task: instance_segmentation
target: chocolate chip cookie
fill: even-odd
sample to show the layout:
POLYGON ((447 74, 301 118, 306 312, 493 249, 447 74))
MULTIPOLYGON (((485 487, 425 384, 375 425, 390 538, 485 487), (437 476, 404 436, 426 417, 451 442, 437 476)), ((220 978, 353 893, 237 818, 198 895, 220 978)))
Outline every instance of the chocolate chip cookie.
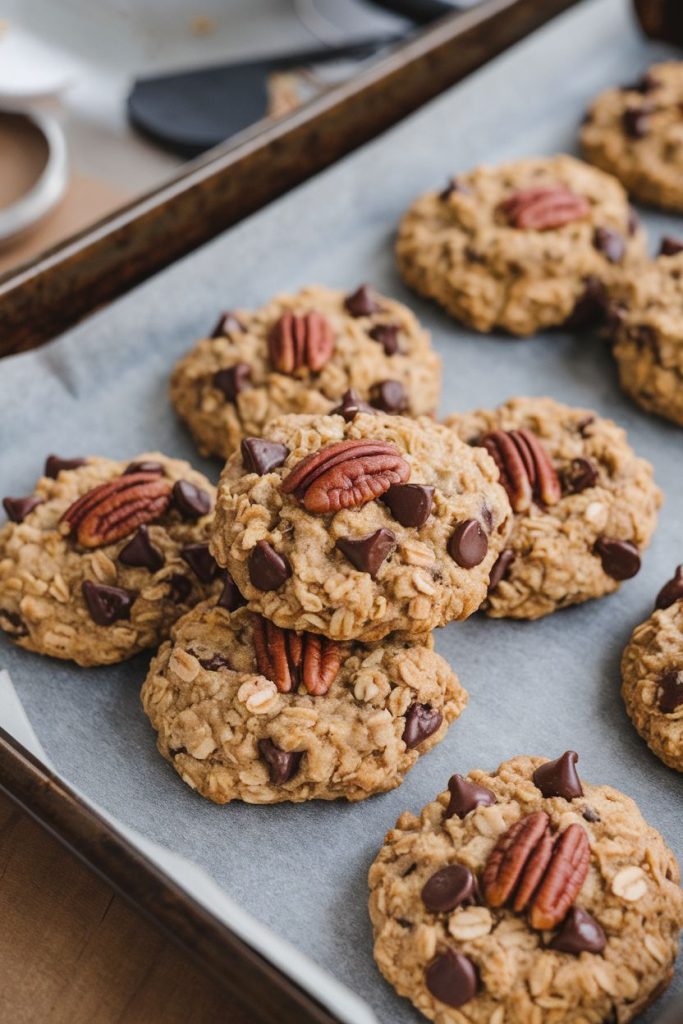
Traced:
POLYGON ((215 497, 214 487, 186 463, 152 452, 127 463, 99 457, 63 459, 50 455, 32 496, 5 498, 3 502, 9 521, 0 529, 0 626, 19 647, 90 666, 119 662, 163 640, 179 616, 211 593, 229 595, 233 586, 208 551, 208 528, 215 497))
POLYGON ((657 597, 655 611, 647 620, 635 629, 622 657, 622 694, 627 711, 637 730, 654 753, 667 765, 679 771, 683 771, 683 566, 679 566, 673 578, 665 584, 657 597))
POLYGON ((608 321, 621 384, 624 391, 645 409, 683 426, 683 244, 670 236, 662 241, 662 256, 640 266, 637 271, 629 270, 611 288, 610 314, 608 321))
POLYGON ((581 133, 581 142, 585 156, 592 163, 616 176, 632 196, 646 203, 683 212, 683 122, 680 117, 683 100, 683 62, 672 61, 655 65, 637 82, 603 92, 589 108, 581 133))
POLYGON ((641 551, 647 546, 655 527, 662 494, 653 482, 652 467, 633 453, 622 428, 588 410, 570 408, 549 398, 514 398, 496 409, 452 416, 446 423, 472 445, 485 447, 497 463, 515 515, 511 537, 491 572, 488 597, 483 609, 491 616, 533 620, 559 609, 610 593, 640 570, 641 551))
POLYGON ((634 801, 611 787, 590 785, 576 775, 577 754, 569 751, 553 762, 540 757, 517 757, 503 763, 495 773, 476 771, 451 777, 447 788, 417 816, 407 812, 399 818, 370 870, 370 912, 375 934, 374 956, 384 977, 428 1018, 443 1024, 527 1024, 630 1021, 665 990, 671 980, 683 915, 678 863, 660 835, 644 821, 634 801))
POLYGON ((645 239, 621 185, 615 179, 571 157, 561 156, 523 160, 497 167, 481 167, 453 179, 444 191, 427 193, 415 202, 400 223, 396 251, 399 269, 406 282, 419 293, 435 300, 457 319, 481 332, 498 329, 524 337, 546 328, 564 325, 580 327, 600 316, 606 286, 620 269, 645 256, 645 239))
POLYGON ((226 458, 238 448, 244 436, 259 436, 268 420, 284 413, 328 414, 349 391, 354 400, 362 400, 383 411, 417 416, 432 413, 438 404, 441 380, 441 362, 431 347, 429 337, 408 308, 364 286, 350 294, 313 285, 293 295, 279 295, 261 309, 223 314, 210 338, 203 340, 176 365, 171 382, 171 399, 181 418, 187 423, 201 452, 226 458))
POLYGON ((511 519, 510 506, 495 465, 485 450, 467 446, 450 430, 425 418, 418 420, 360 409, 355 405, 330 416, 284 416, 269 423, 265 439, 247 438, 227 463, 221 478, 211 544, 215 559, 230 572, 251 608, 283 628, 320 633, 338 640, 378 640, 395 630, 416 634, 472 614, 484 599, 490 571, 504 546, 511 519))
POLYGON ((314 634, 285 631, 244 608, 231 613, 208 600, 180 620, 152 663, 142 691, 143 706, 157 732, 159 750, 189 786, 220 805, 238 799, 253 803, 345 798, 355 801, 397 787, 416 760, 444 737, 448 727, 461 713, 468 697, 446 662, 433 651, 430 636, 412 639, 394 635, 377 644, 341 643, 314 634))

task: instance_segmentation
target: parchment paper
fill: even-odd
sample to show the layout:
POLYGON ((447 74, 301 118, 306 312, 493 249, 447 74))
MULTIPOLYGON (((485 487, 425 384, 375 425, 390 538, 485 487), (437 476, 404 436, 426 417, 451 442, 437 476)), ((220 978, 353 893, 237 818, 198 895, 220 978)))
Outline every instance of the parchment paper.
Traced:
MULTIPOLYGON (((517 752, 556 756, 569 746, 580 751, 580 772, 587 780, 615 785, 631 794, 678 854, 683 855, 681 778, 654 758, 629 724, 619 696, 619 657, 632 628, 651 612, 654 595, 682 557, 681 516, 683 509, 682 432, 638 410, 620 395, 610 356, 595 338, 557 334, 523 342, 474 336, 407 292, 393 267, 392 239, 399 216, 416 194, 475 164, 535 153, 575 149, 577 125, 587 101, 604 85, 632 79, 665 50, 641 41, 628 17, 626 0, 589 0, 393 130, 48 346, 0 363, 0 491, 15 494, 29 492, 48 452, 72 455, 96 452, 122 458, 153 447, 193 460, 216 477, 218 467, 201 463, 168 406, 167 380, 172 361, 213 324, 219 309, 261 303, 273 293, 316 281, 349 289, 364 279, 413 306, 430 330, 445 362, 444 412, 497 403, 514 394, 544 394, 612 416, 627 428, 636 449, 653 462, 667 501, 640 575, 614 596, 528 624, 473 619, 441 630, 436 645, 455 667, 471 696, 469 707, 439 747, 419 763, 399 790, 360 804, 217 808, 194 795, 159 757, 137 697, 148 659, 144 655, 123 666, 89 671, 22 652, 0 640, 0 667, 8 669, 27 715, 47 754, 64 778, 127 827, 197 864, 234 901, 364 998, 382 1024, 406 1024, 422 1019, 383 982, 372 961, 365 875, 386 831, 405 808, 416 812, 443 788, 451 772, 494 766, 517 752)), ((683 233, 683 221, 648 213, 653 248, 662 230, 683 233)), ((6 705, 0 711, 11 728, 6 705)))

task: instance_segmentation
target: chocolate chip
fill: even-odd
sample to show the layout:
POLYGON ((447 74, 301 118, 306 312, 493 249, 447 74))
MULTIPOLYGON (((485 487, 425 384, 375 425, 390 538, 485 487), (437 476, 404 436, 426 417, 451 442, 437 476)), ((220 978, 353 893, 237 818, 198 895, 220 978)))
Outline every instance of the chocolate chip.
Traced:
POLYGON ((450 800, 444 816, 445 820, 455 815, 462 819, 478 806, 490 806, 496 803, 496 798, 492 791, 465 778, 459 774, 455 774, 449 779, 448 786, 450 794, 450 800))
POLYGON ((541 792, 544 797, 561 797, 567 800, 572 800, 583 795, 583 790, 575 766, 578 761, 578 754, 573 751, 567 751, 557 759, 547 762, 536 769, 533 773, 532 777, 534 784, 541 792))
POLYGON ((632 139, 642 139, 648 134, 649 128, 649 118, 652 111, 648 106, 644 108, 627 108, 622 115, 622 123, 625 134, 632 139))
POLYGON ((441 726, 443 719, 441 712, 427 704, 414 703, 406 710, 405 725, 402 737, 405 744, 408 749, 414 748, 436 732, 441 726))
POLYGON ((565 327, 572 329, 584 328, 601 321, 604 317, 606 308, 607 294, 604 284, 595 276, 588 276, 584 282, 584 290, 577 301, 573 311, 565 322, 565 327))
POLYGON ((232 311, 225 311, 220 316, 210 336, 212 338, 216 338, 223 337, 231 333, 245 331, 244 325, 232 311))
POLYGON ((628 210, 628 219, 627 223, 629 236, 634 236, 640 228, 640 218, 633 206, 629 205, 628 210))
POLYGON ((130 619, 132 605, 137 596, 137 591, 99 584, 86 579, 82 584, 82 593, 92 620, 98 625, 107 626, 119 620, 130 619))
POLYGON ((594 486, 598 478, 598 470, 594 463, 586 458, 580 457, 572 460, 570 464, 561 472, 561 478, 564 490, 571 494, 578 494, 589 488, 594 486))
POLYGON ((610 228, 602 227, 597 227, 594 232, 593 241, 594 247, 605 256, 608 261, 615 264, 621 262, 626 252, 626 243, 622 235, 618 232, 610 228))
POLYGON ((44 475, 55 480, 60 472, 76 469, 86 464, 86 459, 78 457, 69 459, 65 459, 53 454, 47 457, 44 469, 44 475))
POLYGON ((261 591, 273 591, 279 589, 292 574, 291 566, 288 560, 277 552, 266 540, 260 540, 253 549, 248 559, 248 570, 252 585, 261 591))
POLYGON ((186 480, 180 480, 175 483, 172 490, 172 500, 175 507, 185 519, 197 520, 210 512, 212 504, 210 494, 186 480))
POLYGON ((659 252, 659 256, 673 256, 683 252, 683 242, 672 236, 662 236, 659 252))
POLYGON ((293 752, 285 751, 275 745, 271 739, 267 738, 258 741, 258 748, 261 755, 268 765, 271 784, 281 785, 289 781, 298 771, 303 752, 293 752))
POLYGON ((2 503, 9 519, 15 523, 21 523, 32 510, 44 503, 44 499, 36 496, 28 496, 19 498, 5 497, 2 503))
POLYGON ((470 569, 480 564, 486 556, 488 549, 488 538, 478 521, 471 519, 458 524, 448 543, 448 553, 455 562, 463 568, 470 569))
POLYGON ((464 1005, 476 995, 478 984, 477 970, 472 961, 463 954, 449 948, 434 959, 426 969, 425 978, 426 987, 436 999, 450 1006, 457 1007, 464 1005))
POLYGON ((343 537, 338 539, 335 545, 358 571, 369 573, 374 578, 387 557, 396 549, 396 538, 393 532, 385 528, 381 528, 371 534, 358 538, 343 537))
POLYGON ((409 405, 407 396, 402 383, 396 380, 387 380, 378 383, 372 387, 370 395, 370 404, 379 410, 391 414, 397 414, 406 411, 409 405))
POLYGON ((200 665, 207 671, 217 671, 222 668, 231 668, 231 664, 228 658, 222 655, 216 654, 207 659, 198 659, 200 665))
POLYGON ((134 537, 119 551, 118 561, 129 566, 145 568, 154 573, 164 565, 165 559, 161 551, 153 545, 150 539, 147 526, 141 525, 134 537))
POLYGON ((661 83, 649 70, 638 81, 621 87, 623 91, 634 91, 642 94, 646 94, 660 87, 661 83))
POLYGON ((241 453, 244 466, 247 471, 256 473, 261 476, 284 464, 289 452, 289 448, 282 444, 255 437, 247 437, 241 441, 241 453))
POLYGON ((669 607, 678 600, 683 600, 683 565, 679 565, 676 570, 673 578, 664 585, 657 596, 655 604, 655 609, 664 609, 669 607))
POLYGON ((169 598, 176 604, 182 604, 186 603, 192 591, 192 584, 189 578, 182 574, 174 574, 169 577, 167 581, 169 585, 169 598))
POLYGON ((493 592, 506 575, 508 570, 515 561, 515 555, 513 551, 509 549, 505 549, 500 554, 492 567, 489 579, 488 594, 493 592))
POLYGON ((220 571, 213 557, 210 552, 208 543, 193 543, 182 548, 180 552, 181 556, 186 562, 201 582, 208 584, 216 578, 220 571))
POLYGON ((352 421, 358 413, 376 414, 376 410, 366 402, 362 401, 353 389, 349 389, 344 393, 341 404, 332 410, 329 415, 341 415, 348 422, 352 421))
POLYGON ((221 607, 231 613, 244 606, 246 602, 233 579, 226 571, 225 574, 225 580, 223 589, 217 601, 217 606, 221 607))
POLYGON ((576 429, 582 437, 590 436, 591 433, 588 428, 592 426, 595 422, 595 415, 589 414, 582 418, 576 425, 576 429))
POLYGON ((597 811, 587 805, 582 809, 582 815, 585 820, 592 823, 600 822, 601 818, 597 811))
POLYGON ((405 929, 412 929, 413 925, 411 921, 406 918, 398 917, 395 922, 405 929))
POLYGON ((251 386, 252 369, 248 363, 240 362, 228 368, 217 371, 212 378, 213 385, 222 392, 227 401, 234 403, 238 395, 251 386))
POLYGON ((660 712, 664 714, 674 714, 683 703, 683 670, 672 670, 663 675, 659 681, 660 690, 658 700, 658 707, 660 712))
POLYGON ((394 484, 381 498, 382 502, 388 506, 394 519, 405 527, 413 527, 418 528, 425 524, 431 513, 433 502, 434 487, 417 484, 394 484))
POLYGON ((378 324, 370 330, 369 335, 372 339, 380 343, 383 347, 384 351, 387 356, 391 356, 397 353, 399 348, 398 341, 399 328, 395 325, 385 324, 378 324))
POLYGON ((2 628, 14 638, 24 637, 28 635, 28 630, 21 616, 16 613, 0 608, 0 623, 3 623, 2 628))
POLYGON ((125 469, 122 475, 128 475, 138 473, 144 473, 153 474, 161 476, 165 475, 165 470, 160 462, 148 460, 131 462, 125 469))
POLYGON ((452 864, 435 872, 424 885, 421 892, 422 901, 429 912, 434 914, 448 913, 462 905, 473 902, 476 891, 476 885, 474 876, 469 868, 462 864, 452 864))
POLYGON ((465 185, 457 178, 452 178, 439 195, 439 199, 446 201, 453 193, 467 194, 471 194, 471 189, 465 185))
POLYGON ((604 572, 614 580, 621 581, 634 577, 641 568, 641 559, 637 548, 632 542, 613 538, 600 537, 595 545, 595 551, 601 561, 604 572))
POLYGON ((380 311, 382 307, 376 300, 372 291, 368 285, 363 284, 354 292, 346 297, 344 304, 347 311, 354 317, 369 316, 380 311))
POLYGON ((606 937, 602 928, 595 918, 586 911, 573 905, 568 912, 559 930, 547 945, 547 948, 574 955, 578 955, 583 952, 598 953, 602 952, 606 944, 606 937))

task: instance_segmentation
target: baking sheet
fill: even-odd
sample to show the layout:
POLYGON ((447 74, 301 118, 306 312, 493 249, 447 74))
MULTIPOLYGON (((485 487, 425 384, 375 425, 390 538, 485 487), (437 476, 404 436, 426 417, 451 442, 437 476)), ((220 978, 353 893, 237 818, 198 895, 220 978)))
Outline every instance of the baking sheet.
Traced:
MULTIPOLYGON (((653 462, 667 501, 641 573, 615 596, 529 624, 475 619, 440 630, 436 647, 451 661, 471 695, 470 705, 439 748, 420 761, 399 790, 357 805, 319 804, 262 808, 236 804, 220 809, 197 798, 159 757, 137 696, 148 658, 111 668, 88 671, 21 652, 0 639, 0 668, 8 669, 26 713, 48 756, 66 780, 118 821, 202 868, 227 896, 361 996, 383 1024, 410 1024, 422 1019, 383 982, 372 961, 365 875, 386 831, 405 808, 415 812, 443 788, 451 772, 489 766, 520 752, 555 756, 568 747, 579 750, 584 778, 617 786, 639 801, 647 817, 682 858, 681 778, 652 756, 628 723, 619 695, 619 657, 632 628, 649 614, 655 593, 683 556, 680 527, 683 496, 682 431, 643 414, 620 395, 609 354, 593 338, 556 334, 523 342, 474 336, 407 292, 393 268, 392 239, 400 213, 418 193, 479 162, 575 148, 576 127, 586 102, 604 85, 631 79, 667 50, 641 40, 630 21, 626 0, 588 0, 385 135, 39 351, 0 362, 0 492, 28 493, 48 451, 74 456, 89 451, 123 458, 155 446, 217 474, 217 467, 200 461, 167 405, 168 368, 193 338, 208 330, 221 308, 262 303, 272 293, 316 281, 349 289, 363 279, 410 304, 430 329, 445 362, 444 412, 494 404, 514 394, 544 394, 612 416, 627 428, 636 450, 653 462)), ((647 214, 653 245, 661 232, 682 233, 680 220, 647 214)), ((4 704, 0 722, 11 724, 4 704)))

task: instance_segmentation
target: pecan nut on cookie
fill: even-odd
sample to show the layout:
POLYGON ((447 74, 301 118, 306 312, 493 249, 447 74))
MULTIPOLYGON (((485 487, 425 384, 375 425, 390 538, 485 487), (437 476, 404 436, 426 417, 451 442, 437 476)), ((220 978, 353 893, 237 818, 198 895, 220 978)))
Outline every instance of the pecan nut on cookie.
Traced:
POLYGON ((326 414, 341 401, 346 391, 352 390, 358 398, 381 410, 415 416, 434 412, 440 396, 441 362, 431 347, 429 336, 408 308, 363 285, 352 294, 312 285, 293 295, 279 295, 261 309, 223 314, 210 338, 203 340, 176 365, 171 382, 171 400, 181 418, 188 424, 201 452, 226 458, 238 448, 243 436, 259 436, 268 420, 285 413, 326 414))
POLYGON ((590 162, 616 176, 632 196, 644 203, 683 212, 683 156, 681 118, 681 106, 683 102, 683 63, 673 61, 652 66, 639 80, 622 87, 609 88, 595 100, 588 110, 581 133, 583 153, 590 162))
POLYGON ((8 521, 0 530, 0 626, 19 647, 86 665, 117 663, 165 639, 173 622, 197 602, 227 587, 226 574, 218 568, 208 550, 208 530, 216 489, 185 462, 151 452, 126 463, 98 457, 64 459, 51 455, 32 495, 3 499, 8 521))
POLYGON ((490 572, 505 543, 511 517, 510 506, 495 465, 486 450, 469 448, 452 432, 426 418, 415 420, 346 406, 331 416, 284 416, 269 423, 265 439, 244 439, 241 452, 229 458, 221 478, 211 543, 217 561, 228 569, 251 608, 286 629, 321 633, 335 639, 377 640, 396 630, 418 634, 473 613, 485 597, 490 572))
POLYGON ((522 1024, 549 1022, 576 1024, 630 1021, 663 992, 671 980, 683 918, 683 899, 676 860, 659 833, 644 821, 634 801, 617 790, 581 781, 576 773, 577 754, 569 750, 554 762, 539 757, 517 757, 503 763, 496 772, 452 776, 447 788, 417 816, 406 811, 388 834, 369 875, 375 959, 384 977, 428 1018, 444 1024, 522 1024))
POLYGON ((515 515, 510 539, 491 573, 488 598, 483 610, 493 617, 535 619, 560 609, 611 593, 640 570, 642 550, 647 546, 655 527, 662 494, 654 483, 651 465, 634 454, 621 427, 585 409, 571 408, 548 398, 515 398, 495 409, 452 416, 446 423, 472 445, 483 445, 495 458, 515 515))
POLYGON ((232 613, 208 600, 181 619, 153 661, 142 691, 143 706, 158 734, 158 749, 187 783, 205 797, 222 804, 237 798, 252 803, 344 798, 355 801, 397 787, 419 756, 440 741, 464 707, 468 696, 445 661, 433 651, 430 636, 413 639, 395 635, 373 645, 337 642, 314 634, 284 630, 243 608, 232 613))
POLYGON ((546 328, 564 325, 580 328, 601 316, 605 287, 621 269, 645 256, 645 239, 621 185, 615 179, 569 156, 526 159, 497 167, 481 167, 453 179, 442 193, 431 192, 418 199, 404 216, 399 229, 396 250, 399 269, 405 281, 419 293, 435 300, 457 319, 483 333, 497 329, 525 337, 546 328))
POLYGON ((683 566, 679 566, 674 575, 662 588, 657 597, 655 609, 651 616, 634 630, 622 657, 622 694, 628 714, 637 730, 651 749, 666 765, 683 772, 683 566))

